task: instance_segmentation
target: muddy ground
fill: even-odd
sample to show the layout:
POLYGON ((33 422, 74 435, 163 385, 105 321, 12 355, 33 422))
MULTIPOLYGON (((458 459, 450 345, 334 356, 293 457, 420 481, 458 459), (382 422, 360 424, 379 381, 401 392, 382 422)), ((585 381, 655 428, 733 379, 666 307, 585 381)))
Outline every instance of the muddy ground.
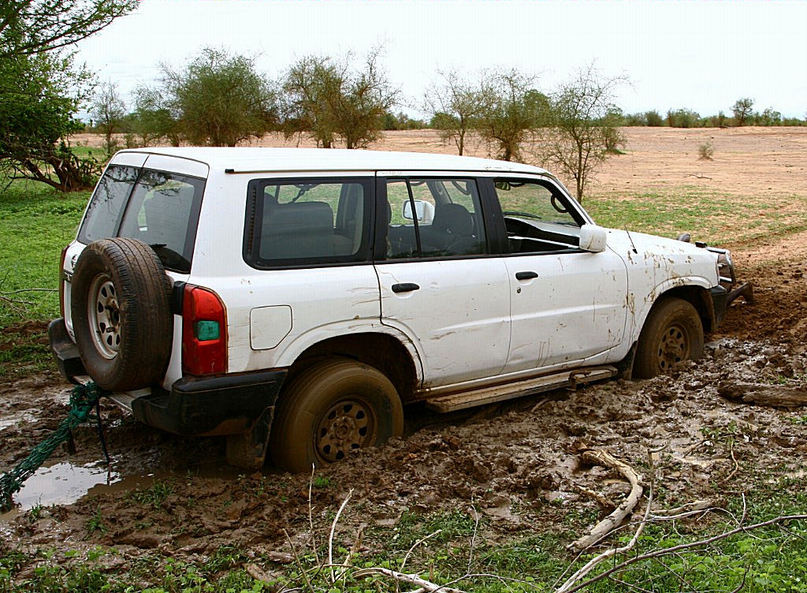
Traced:
MULTIPOLYGON (((502 542, 537 533, 557 532, 570 541, 568 518, 574 511, 582 518, 578 530, 611 511, 629 489, 616 473, 580 462, 582 449, 603 447, 647 476, 650 471, 648 450, 654 450, 657 507, 667 508, 702 499, 720 506, 746 492, 749 496, 789 477, 792 488, 807 488, 807 408, 784 409, 735 403, 719 395, 735 393, 737 384, 758 383, 783 392, 807 385, 807 231, 732 246, 740 274, 755 283, 756 304, 735 303, 719 332, 709 337, 705 357, 666 376, 647 381, 613 381, 441 417, 417 408, 408 408, 406 435, 380 449, 364 451, 335 466, 316 471, 310 517, 322 543, 333 516, 351 489, 353 494, 337 528, 336 541, 350 549, 361 525, 392 538, 403 518, 477 509, 483 516, 485 541, 502 542)), ((309 477, 279 473, 269 466, 262 472, 242 476, 225 466, 222 439, 182 439, 140 425, 110 405, 102 408, 104 430, 112 462, 107 470, 94 424, 78 428, 74 455, 60 448, 17 498, 18 508, 0 517, 0 555, 10 549, 88 550, 113 544, 120 554, 108 558, 109 570, 123 570, 155 554, 201 563, 226 545, 260 561, 269 576, 292 551, 285 534, 302 550, 309 543, 309 477)), ((600 174, 600 191, 617 192, 628 176, 674 186, 691 181, 693 156, 705 134, 717 134, 714 147, 726 157, 721 166, 703 162, 696 183, 714 183, 727 192, 773 191, 775 181, 787 180, 788 193, 805 194, 807 129, 759 130, 682 131, 633 129, 629 140, 632 153, 618 159, 600 174), (753 161, 759 161, 755 174, 744 173, 753 161)), ((69 388, 53 371, 0 386, 0 472, 15 465, 65 417, 69 388)), ((382 148, 451 151, 436 138, 419 132, 390 135, 382 148)), ((360 552, 369 556, 385 545, 368 535, 360 552)))
MULTIPOLYGON (((341 520, 336 540, 349 548, 360 525, 393 528, 405 512, 428 514, 476 507, 486 519, 484 537, 491 542, 561 528, 571 508, 592 519, 611 511, 606 500, 619 502, 629 487, 610 470, 583 465, 579 454, 585 448, 603 448, 648 475, 648 450, 654 450, 658 506, 668 508, 703 498, 716 504, 784 477, 807 484, 807 409, 782 409, 734 403, 717 394, 742 383, 762 383, 783 391, 807 384, 807 287, 804 258, 791 252, 755 260, 751 249, 738 256, 756 283, 756 304, 736 303, 719 333, 710 337, 704 358, 669 375, 646 381, 614 381, 441 417, 416 409, 408 410, 407 435, 378 450, 366 450, 335 466, 318 470, 313 491, 313 521, 322 534, 351 488, 352 500, 341 520), (598 503, 585 489, 603 494, 598 503)), ((88 486, 87 476, 58 471, 88 464, 96 482, 106 478, 94 425, 77 430, 75 455, 60 449, 48 463, 57 469, 39 485, 44 494, 27 491, 22 503, 33 512, 19 508, 0 519, 0 548, 73 550, 113 544, 120 554, 112 559, 111 571, 155 553, 201 562, 223 546, 234 546, 248 556, 279 561, 288 563, 290 548, 284 530, 302 547, 310 536, 308 496, 309 476, 282 474, 269 467, 263 472, 242 476, 225 467, 221 439, 182 439, 137 424, 110 405, 102 413, 111 460, 110 475, 115 484, 96 486, 74 503, 50 506, 70 486, 88 486)), ((64 417, 68 388, 52 375, 31 377, 6 386, 0 404, 0 471, 14 465, 64 417)), ((372 554, 374 543, 367 541, 362 552, 372 554)))

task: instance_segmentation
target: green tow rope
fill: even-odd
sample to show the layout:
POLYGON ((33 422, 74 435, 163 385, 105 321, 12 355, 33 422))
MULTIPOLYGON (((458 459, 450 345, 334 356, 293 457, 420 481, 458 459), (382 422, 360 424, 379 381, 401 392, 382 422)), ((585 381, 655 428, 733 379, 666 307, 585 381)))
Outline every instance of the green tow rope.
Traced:
MULTIPOLYGON (((21 489, 22 485, 52 454, 62 442, 72 442, 72 430, 89 419, 93 408, 98 408, 99 399, 108 393, 91 381, 86 385, 76 385, 73 389, 70 398, 70 410, 67 417, 51 435, 33 449, 31 453, 14 468, 0 476, 0 510, 5 511, 12 507, 12 495, 21 489)), ((99 434, 106 456, 106 448, 101 430, 99 417, 99 434)))

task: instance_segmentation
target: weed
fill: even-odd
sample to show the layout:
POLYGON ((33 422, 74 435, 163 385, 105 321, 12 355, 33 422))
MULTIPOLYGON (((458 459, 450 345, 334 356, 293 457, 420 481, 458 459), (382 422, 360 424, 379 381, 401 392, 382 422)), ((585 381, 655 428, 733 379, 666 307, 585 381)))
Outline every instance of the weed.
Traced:
POLYGON ((331 487, 331 481, 330 477, 318 475, 313 478, 312 483, 312 487, 318 489, 331 487))
POLYGON ((99 506, 93 516, 87 520, 86 525, 86 529, 88 534, 93 534, 97 532, 103 534, 107 532, 107 528, 105 524, 99 506))
POLYGON ((161 508, 166 498, 174 493, 174 485, 167 481, 155 480, 149 488, 143 489, 137 489, 130 492, 128 496, 131 500, 140 504, 148 505, 156 510, 161 508))
POLYGON ((711 139, 699 145, 698 149, 699 159, 702 160, 713 160, 714 148, 711 139))

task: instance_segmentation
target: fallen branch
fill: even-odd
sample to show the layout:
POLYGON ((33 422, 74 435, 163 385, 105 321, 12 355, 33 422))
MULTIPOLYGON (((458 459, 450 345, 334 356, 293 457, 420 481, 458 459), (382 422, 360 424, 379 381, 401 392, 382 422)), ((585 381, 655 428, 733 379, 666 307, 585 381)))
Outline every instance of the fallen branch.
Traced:
POLYGON ((399 582, 405 583, 416 586, 428 593, 466 593, 462 590, 446 586, 436 584, 421 578, 419 575, 403 573, 386 568, 376 567, 362 569, 352 574, 354 578, 361 578, 377 574, 393 579, 399 582))
POLYGON ((740 525, 736 528, 711 537, 688 543, 678 545, 668 548, 662 548, 632 557, 587 580, 582 582, 570 589, 566 590, 562 593, 574 593, 616 573, 635 563, 664 556, 674 555, 681 551, 708 545, 740 533, 745 533, 773 525, 790 521, 807 521, 807 514, 778 516, 772 519, 747 526, 740 525))
POLYGON ((718 394, 725 399, 739 403, 781 408, 795 408, 807 405, 807 390, 802 387, 777 386, 766 384, 742 383, 721 383, 718 387, 718 394))
POLYGON ((591 463, 613 468, 618 470, 631 483, 631 491, 625 500, 610 514, 596 525, 589 534, 571 543, 567 548, 579 551, 592 546, 601 540, 622 523, 626 516, 631 513, 641 498, 643 491, 641 476, 627 464, 615 458, 609 453, 603 450, 589 450, 582 453, 583 459, 591 463))
MULTIPOLYGON (((331 526, 328 548, 328 561, 331 568, 334 564, 333 559, 333 540, 337 523, 345 507, 353 494, 353 489, 350 489, 345 499, 339 508, 331 526)), ((332 584, 335 584, 337 577, 333 569, 333 567, 330 571, 332 584)))

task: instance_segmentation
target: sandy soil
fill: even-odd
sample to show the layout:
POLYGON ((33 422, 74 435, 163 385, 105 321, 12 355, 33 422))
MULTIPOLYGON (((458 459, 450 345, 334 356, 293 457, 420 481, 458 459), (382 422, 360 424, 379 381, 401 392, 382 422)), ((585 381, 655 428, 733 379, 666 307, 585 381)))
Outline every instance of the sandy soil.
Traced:
MULTIPOLYGON (((717 503, 785 475, 804 482, 807 463, 807 408, 788 410, 733 403, 717 394, 748 382, 769 384, 775 389, 803 388, 807 379, 807 283, 803 251, 807 232, 738 247, 737 258, 755 284, 756 304, 737 303, 708 345, 702 360, 650 381, 613 381, 570 392, 559 392, 447 416, 435 416, 415 407, 407 411, 407 435, 378 450, 362 451, 342 463, 316 471, 324 486, 312 490, 315 531, 322 533, 351 488, 353 499, 340 523, 336 541, 349 548, 360 524, 393 529, 406 510, 427 513, 469 508, 472 503, 489 520, 485 537, 495 542, 541 530, 559 530, 570 508, 595 515, 609 512, 584 492, 588 488, 618 502, 628 486, 610 471, 581 463, 581 449, 604 448, 635 467, 647 469, 648 449, 658 449, 655 462, 666 507, 702 498, 717 503)), ((102 409, 106 435, 112 458, 113 486, 98 485, 76 503, 50 507, 34 518, 19 509, 0 518, 0 547, 78 549, 114 544, 121 553, 109 570, 119 570, 151 552, 192 560, 207 558, 223 545, 234 545, 251 556, 289 561, 285 529, 300 547, 309 539, 308 476, 281 474, 271 468, 245 477, 225 468, 221 439, 182 439, 139 425, 110 406, 102 409), (170 486, 157 504, 137 496, 156 483, 170 486), (104 530, 88 530, 88 521, 103 516, 104 530)), ((721 191, 746 192, 746 182, 763 191, 786 178, 786 192, 807 193, 807 130, 700 130, 685 134, 669 130, 630 129, 630 153, 600 175, 600 187, 616 191, 627 170, 649 183, 684 183, 686 164, 709 175, 721 191), (716 151, 715 172, 695 159, 697 144, 713 134, 716 151)), ((6 386, 0 402, 0 471, 12 467, 64 417, 68 387, 49 376, 34 376, 6 386)), ((58 451, 50 463, 95 464, 103 460, 93 425, 76 431, 77 454, 58 451)), ((436 136, 424 144, 423 134, 397 133, 385 148, 442 148, 436 136)), ((369 537, 361 553, 372 554, 377 544, 369 537)))

